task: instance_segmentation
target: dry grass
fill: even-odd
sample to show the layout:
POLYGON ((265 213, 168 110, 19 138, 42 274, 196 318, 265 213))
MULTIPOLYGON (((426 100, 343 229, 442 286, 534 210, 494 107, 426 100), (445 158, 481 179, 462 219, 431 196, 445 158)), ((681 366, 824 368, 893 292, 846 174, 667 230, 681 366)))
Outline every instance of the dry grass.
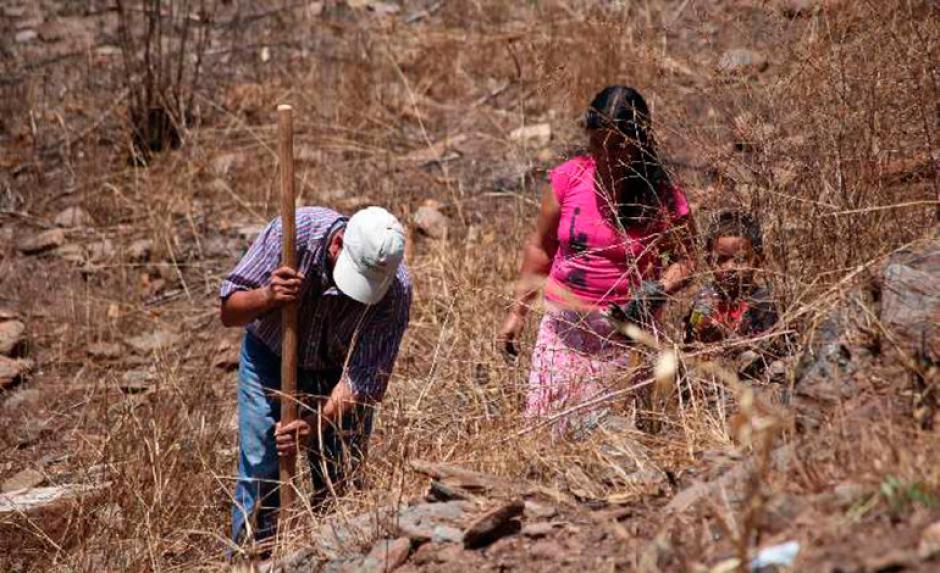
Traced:
MULTIPOLYGON (((780 296, 786 316, 778 332, 806 332, 853 286, 875 274, 886 254, 927 234, 938 216, 938 11, 930 1, 843 2, 809 17, 788 20, 768 5, 667 2, 620 4, 588 1, 447 3, 433 18, 407 25, 330 4, 324 16, 289 8, 220 29, 206 53, 206 78, 191 111, 199 115, 178 151, 153 156, 149 169, 127 167, 130 144, 120 114, 103 105, 121 82, 114 65, 103 79, 87 80, 63 101, 34 98, 10 115, 1 163, 6 225, 41 228, 65 204, 82 204, 98 220, 91 238, 111 238, 119 248, 113 257, 81 271, 58 259, 3 258, 5 297, 29 317, 39 370, 33 381, 5 398, 0 438, 0 474, 7 475, 50 454, 43 467, 58 482, 72 482, 98 470, 109 486, 49 515, 1 518, 0 563, 12 570, 81 570, 218 569, 224 562, 235 456, 234 378, 211 368, 211 356, 224 334, 215 319, 215 289, 237 254, 229 246, 239 226, 263 222, 275 213, 274 104, 295 104, 301 199, 349 210, 377 201, 405 219, 427 197, 443 201, 453 224, 444 241, 416 237, 409 263, 417 286, 412 322, 371 443, 368 489, 338 503, 338 512, 349 515, 419 493, 422 482, 405 468, 409 459, 441 460, 533 482, 566 495, 656 506, 643 489, 602 480, 615 465, 596 435, 585 444, 552 439, 546 431, 527 432, 520 413, 528 362, 507 363, 492 341, 512 293, 521 245, 537 209, 535 180, 551 162, 533 159, 539 150, 510 142, 506 134, 519 125, 549 121, 555 130, 550 150, 558 159, 583 142, 575 121, 592 92, 611 82, 628 82, 650 97, 660 142, 702 219, 709 210, 734 206, 758 212, 765 224, 766 279, 780 296), (90 342, 118 340, 157 327, 179 333, 179 344, 150 355, 112 361, 87 359, 82 350, 90 342), (726 77, 714 67, 724 47, 759 45, 771 67, 757 78, 726 77), (420 167, 406 155, 460 134, 454 161, 420 167), (157 375, 153 391, 129 396, 114 387, 125 369, 150 367, 157 375), (136 237, 154 240, 153 262, 129 263, 122 251, 136 237), (160 301, 144 285, 159 281, 175 297, 160 301), (266 64, 257 59, 263 45, 273 57, 266 64), (732 141, 747 141, 745 153, 733 150, 732 141)), ((658 432, 635 437, 651 448, 653 466, 680 475, 709 450, 751 454, 739 431, 760 421, 762 413, 738 408, 736 387, 709 371, 689 367, 676 383, 686 390, 645 416, 658 422, 658 432), (740 425, 729 422, 735 411, 746 414, 740 425)), ((847 478, 878 485, 888 473, 935 490, 940 484, 928 441, 902 418, 886 416, 863 441, 821 439, 834 456, 803 468, 795 485, 759 466, 751 498, 765 498, 783 489, 813 493, 847 478)), ((736 508, 718 503, 716 513, 745 551, 759 538, 757 521, 745 515, 741 532, 734 526, 736 508)), ((529 348, 537 317, 532 317, 524 347, 529 348)), ((10 90, 39 83, 33 75, 10 90)), ((719 549, 703 547, 702 560, 719 549)))

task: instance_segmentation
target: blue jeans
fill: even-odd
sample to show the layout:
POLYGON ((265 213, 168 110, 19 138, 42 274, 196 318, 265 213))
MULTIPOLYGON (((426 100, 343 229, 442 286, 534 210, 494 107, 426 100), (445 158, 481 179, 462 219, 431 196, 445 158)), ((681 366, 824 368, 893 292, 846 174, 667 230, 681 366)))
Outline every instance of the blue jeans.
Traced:
MULTIPOLYGON (((239 440, 238 476, 232 511, 232 539, 237 544, 261 540, 274 535, 276 526, 276 511, 279 506, 279 463, 274 436, 275 423, 280 419, 280 402, 276 394, 280 387, 280 358, 249 332, 245 334, 240 354, 237 401, 239 440)), ((371 409, 361 407, 344 416, 339 428, 329 424, 324 424, 321 441, 315 426, 306 449, 313 483, 313 505, 317 506, 327 499, 332 491, 339 491, 356 477, 356 470, 364 455, 371 428, 371 409)), ((312 411, 303 403, 315 403, 316 397, 328 396, 341 377, 342 370, 314 371, 298 369, 297 383, 301 416, 309 416, 312 411)))

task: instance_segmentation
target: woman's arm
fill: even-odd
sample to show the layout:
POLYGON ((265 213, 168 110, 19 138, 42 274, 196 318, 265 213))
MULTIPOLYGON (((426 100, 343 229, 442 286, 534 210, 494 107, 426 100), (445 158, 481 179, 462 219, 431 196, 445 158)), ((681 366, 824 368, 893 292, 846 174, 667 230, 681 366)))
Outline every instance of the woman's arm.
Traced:
POLYGON ((557 232, 560 215, 560 208, 553 190, 547 184, 543 190, 540 211, 537 221, 536 228, 529 236, 524 247, 520 275, 520 279, 516 285, 514 302, 512 311, 524 316, 527 312, 537 294, 543 279, 549 274, 552 262, 558 247, 557 232))
POLYGON ((514 299, 508 315, 500 332, 500 338, 504 341, 505 349, 512 354, 516 353, 514 341, 522 329, 523 320, 533 302, 544 279, 549 274, 552 262, 558 247, 557 232, 560 216, 560 208, 554 192, 550 185, 546 185, 542 192, 541 205, 535 230, 530 234, 523 248, 523 257, 520 273, 520 278, 516 285, 514 299))

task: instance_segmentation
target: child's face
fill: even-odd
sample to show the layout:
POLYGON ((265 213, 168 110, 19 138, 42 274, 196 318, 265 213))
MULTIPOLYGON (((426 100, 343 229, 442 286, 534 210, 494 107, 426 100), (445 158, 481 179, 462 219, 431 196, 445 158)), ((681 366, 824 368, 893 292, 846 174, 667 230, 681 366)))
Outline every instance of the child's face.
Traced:
POLYGON ((726 292, 733 295, 740 293, 745 287, 753 284, 755 268, 758 262, 758 258, 749 239, 745 237, 733 236, 718 236, 714 241, 711 252, 714 277, 717 284, 726 292))

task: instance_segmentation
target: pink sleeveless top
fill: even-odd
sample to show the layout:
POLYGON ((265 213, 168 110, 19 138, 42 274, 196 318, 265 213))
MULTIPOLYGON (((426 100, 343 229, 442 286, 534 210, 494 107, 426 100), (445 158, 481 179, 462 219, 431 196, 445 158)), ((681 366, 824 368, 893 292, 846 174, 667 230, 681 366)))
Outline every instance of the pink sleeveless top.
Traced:
POLYGON ((689 215, 690 209, 684 193, 676 185, 665 191, 672 194, 671 213, 665 206, 658 222, 621 231, 609 199, 594 190, 595 164, 591 156, 579 156, 564 163, 550 172, 551 184, 561 211, 557 234, 559 246, 553 260, 545 293, 546 300, 565 306, 565 289, 582 301, 602 307, 613 303, 622 304, 631 300, 633 290, 641 281, 658 279, 662 270, 662 259, 665 254, 660 247, 674 223, 689 215))

